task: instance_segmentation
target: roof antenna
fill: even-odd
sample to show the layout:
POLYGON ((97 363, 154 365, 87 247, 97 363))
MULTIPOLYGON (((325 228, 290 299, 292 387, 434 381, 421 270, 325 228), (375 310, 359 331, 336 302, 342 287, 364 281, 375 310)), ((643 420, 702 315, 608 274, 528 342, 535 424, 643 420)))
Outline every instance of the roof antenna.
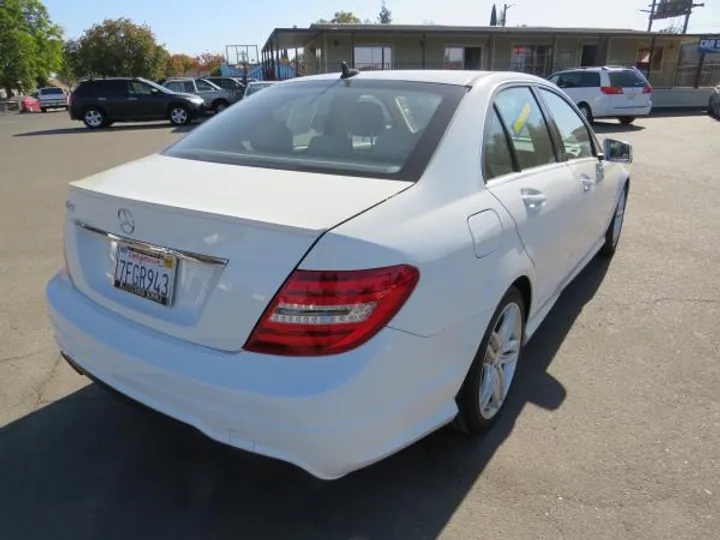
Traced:
POLYGON ((341 66, 342 70, 341 79, 347 79, 359 74, 359 70, 355 69, 350 69, 345 61, 343 61, 342 63, 341 61, 341 66))

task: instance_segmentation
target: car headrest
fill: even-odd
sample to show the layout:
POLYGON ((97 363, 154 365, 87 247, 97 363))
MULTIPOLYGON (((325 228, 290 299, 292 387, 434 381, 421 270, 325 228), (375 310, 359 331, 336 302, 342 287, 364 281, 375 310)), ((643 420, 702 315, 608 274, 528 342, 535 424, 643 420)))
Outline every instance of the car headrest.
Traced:
POLYGON ((259 152, 278 153, 291 153, 293 150, 293 136, 291 131, 285 124, 271 121, 259 122, 253 128, 253 132, 249 141, 253 149, 259 152))
POLYGON ((378 104, 365 101, 358 101, 353 105, 350 122, 351 130, 352 135, 366 137, 379 135, 385 129, 386 123, 382 108, 378 104))

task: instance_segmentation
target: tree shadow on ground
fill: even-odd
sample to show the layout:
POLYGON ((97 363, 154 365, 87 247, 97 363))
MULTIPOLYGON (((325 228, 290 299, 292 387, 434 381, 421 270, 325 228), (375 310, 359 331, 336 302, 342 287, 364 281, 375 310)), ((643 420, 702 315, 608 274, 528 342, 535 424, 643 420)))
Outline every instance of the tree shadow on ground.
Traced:
MULTIPOLYGON (((596 258, 570 285, 528 345, 505 411, 492 431, 480 439, 471 439, 445 427, 395 456, 332 483, 316 482, 302 471, 284 463, 243 453, 210 441, 192 429, 164 417, 127 406, 93 384, 5 426, 0 433, 0 536, 10 539, 61 539, 194 538, 273 538, 353 540, 373 540, 437 538, 475 483, 481 482, 484 469, 512 431, 527 403, 556 411, 566 399, 566 389, 548 373, 548 368, 585 304, 592 299, 608 270, 608 262, 596 258)), ((530 460, 534 449, 526 448, 530 460)))

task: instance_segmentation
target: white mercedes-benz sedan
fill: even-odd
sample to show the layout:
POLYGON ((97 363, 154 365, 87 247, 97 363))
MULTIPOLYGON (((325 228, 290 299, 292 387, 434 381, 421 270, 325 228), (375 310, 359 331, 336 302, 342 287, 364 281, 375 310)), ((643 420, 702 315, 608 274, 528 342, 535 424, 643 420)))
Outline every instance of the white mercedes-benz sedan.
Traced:
POLYGON ((335 479, 380 460, 449 423, 469 434, 483 433, 499 418, 513 381, 523 349, 564 288, 597 253, 611 257, 618 245, 628 194, 632 147, 616 139, 600 142, 575 105, 552 83, 526 74, 456 71, 346 72, 281 82, 211 119, 162 152, 69 184, 64 229, 66 266, 47 284, 50 317, 62 355, 76 370, 134 400, 192 426, 218 442, 295 464, 320 479, 335 479))

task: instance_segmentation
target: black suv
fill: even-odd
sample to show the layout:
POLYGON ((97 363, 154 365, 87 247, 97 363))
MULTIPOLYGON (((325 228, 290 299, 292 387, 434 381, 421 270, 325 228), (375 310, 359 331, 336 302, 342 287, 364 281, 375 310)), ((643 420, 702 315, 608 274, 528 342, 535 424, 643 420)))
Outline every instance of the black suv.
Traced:
POLYGON ((204 102, 199 96, 173 92, 151 81, 142 78, 124 77, 115 78, 94 79, 81 82, 71 94, 69 112, 71 119, 83 121, 88 128, 95 129, 109 126, 116 122, 150 121, 168 119, 173 125, 184 125, 190 123, 193 119, 206 114, 204 102))

